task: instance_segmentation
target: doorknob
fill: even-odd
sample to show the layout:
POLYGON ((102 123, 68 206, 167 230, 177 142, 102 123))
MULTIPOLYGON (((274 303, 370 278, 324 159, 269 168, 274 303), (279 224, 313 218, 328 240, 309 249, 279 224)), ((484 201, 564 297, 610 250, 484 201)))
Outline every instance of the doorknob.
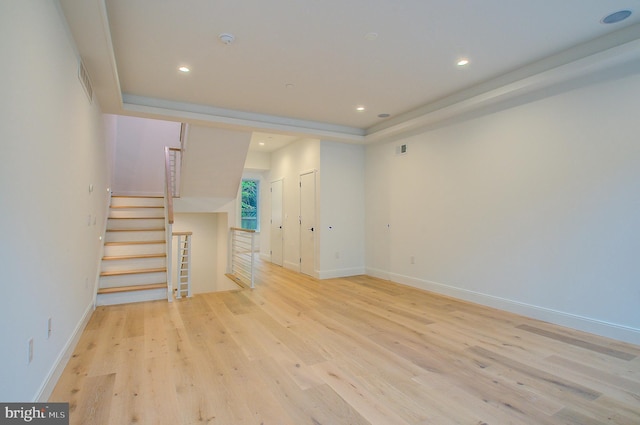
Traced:
POLYGON ((314 229, 312 226, 309 230, 313 232, 314 230, 314 229))

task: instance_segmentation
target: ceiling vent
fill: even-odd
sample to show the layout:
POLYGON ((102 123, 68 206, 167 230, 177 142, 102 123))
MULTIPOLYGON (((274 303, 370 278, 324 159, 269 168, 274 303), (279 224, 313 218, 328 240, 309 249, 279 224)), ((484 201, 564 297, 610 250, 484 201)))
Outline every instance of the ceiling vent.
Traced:
POLYGON ((93 97, 93 90, 91 80, 82 60, 80 58, 78 68, 78 77, 83 88, 91 104, 93 97))

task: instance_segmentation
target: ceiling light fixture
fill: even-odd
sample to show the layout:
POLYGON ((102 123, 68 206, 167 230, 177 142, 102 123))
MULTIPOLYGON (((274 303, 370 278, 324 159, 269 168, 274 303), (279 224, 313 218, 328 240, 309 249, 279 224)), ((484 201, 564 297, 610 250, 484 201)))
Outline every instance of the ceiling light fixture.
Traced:
POLYGON ((468 65, 470 61, 468 59, 464 58, 463 58, 459 60, 458 59, 457 66, 462 67, 468 65))
POLYGON ((390 117, 390 114, 388 113, 381 113, 377 115, 379 119, 380 118, 386 118, 390 117))
POLYGON ((610 14, 604 17, 601 21, 601 23, 606 24, 612 24, 620 22, 628 18, 632 13, 630 10, 622 10, 610 14))
POLYGON ((185 66, 182 66, 178 68, 179 71, 185 73, 186 73, 190 72, 190 68, 189 68, 185 66))
POLYGON ((360 112, 364 111, 365 109, 365 107, 363 106, 360 106, 356 107, 356 110, 360 112))
POLYGON ((236 37, 232 34, 228 33, 222 33, 218 36, 220 40, 223 44, 228 45, 234 42, 235 38, 236 37))
POLYGON ((374 32, 370 32, 366 34, 365 33, 364 38, 369 41, 373 41, 377 39, 378 37, 378 33, 374 32))
POLYGON ((259 143, 260 146, 264 146, 265 144, 265 142, 261 141, 259 143))

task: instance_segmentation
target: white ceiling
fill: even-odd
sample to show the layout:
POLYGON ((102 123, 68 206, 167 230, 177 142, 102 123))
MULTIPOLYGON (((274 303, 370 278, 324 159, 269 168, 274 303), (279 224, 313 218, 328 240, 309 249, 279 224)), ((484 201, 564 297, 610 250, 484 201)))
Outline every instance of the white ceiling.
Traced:
POLYGON ((400 127, 422 114, 458 101, 499 86, 490 81, 511 83, 518 78, 505 79, 505 75, 525 77, 640 38, 640 0, 268 0, 60 0, 76 41, 91 75, 104 110, 110 112, 171 117, 182 120, 282 134, 296 138, 307 134, 364 142, 367 136, 393 126, 400 127), (634 11, 630 18, 618 24, 604 25, 600 21, 605 15, 623 9, 634 11), (624 34, 617 40, 611 35, 606 43, 591 43, 588 50, 573 47, 610 34, 624 34), (219 33, 232 33, 236 40, 227 46, 218 39, 219 33), (462 69, 455 64, 463 56, 471 63, 462 69), (187 74, 178 71, 179 66, 188 66, 192 71, 187 74), (390 114, 390 119, 378 118, 381 113, 390 114), (355 111, 359 104, 367 108, 361 112, 355 111))
POLYGON ((262 132, 254 131, 252 134, 249 147, 249 150, 257 152, 269 153, 277 150, 301 138, 299 136, 295 136, 262 132))

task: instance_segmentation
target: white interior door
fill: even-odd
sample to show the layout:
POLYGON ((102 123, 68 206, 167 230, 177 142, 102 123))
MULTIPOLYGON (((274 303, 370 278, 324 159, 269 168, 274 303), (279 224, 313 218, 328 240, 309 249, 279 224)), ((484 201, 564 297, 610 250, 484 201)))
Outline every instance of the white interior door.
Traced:
POLYGON ((270 236, 271 262, 280 266, 283 266, 283 245, 284 241, 283 234, 283 179, 271 182, 271 227, 270 236))
POLYGON ((315 228, 316 212, 316 171, 300 175, 300 272, 311 276, 315 276, 315 236, 317 229, 315 228))

